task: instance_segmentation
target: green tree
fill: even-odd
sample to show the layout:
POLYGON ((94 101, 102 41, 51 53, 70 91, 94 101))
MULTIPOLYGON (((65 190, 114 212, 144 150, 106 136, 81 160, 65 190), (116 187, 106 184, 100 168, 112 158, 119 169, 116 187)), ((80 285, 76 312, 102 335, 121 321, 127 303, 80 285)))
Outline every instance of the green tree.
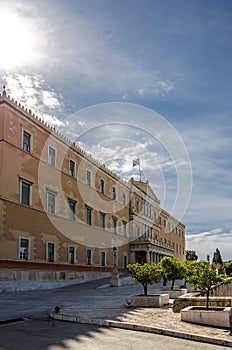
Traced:
POLYGON ((147 263, 143 264, 136 263, 134 264, 129 264, 128 267, 132 277, 137 284, 142 284, 144 292, 144 295, 147 295, 147 291, 148 285, 152 285, 161 281, 162 277, 162 276, 159 269, 157 264, 154 263, 150 264, 147 263))
POLYGON ((229 261, 224 264, 226 274, 230 276, 231 274, 232 276, 232 260, 229 261))
POLYGON ((159 264, 161 269, 162 275, 164 280, 171 281, 172 281, 171 290, 173 290, 174 286, 175 280, 179 279, 183 279, 185 276, 185 271, 181 263, 175 258, 168 257, 164 257, 160 262, 159 264))
POLYGON ((211 266, 210 262, 206 260, 206 261, 195 262, 195 263, 189 271, 186 277, 187 282, 191 284, 195 289, 199 289, 202 293, 206 293, 206 309, 210 308, 209 307, 209 300, 210 290, 213 285, 216 285, 221 282, 229 283, 230 281, 227 277, 223 275, 217 274, 217 271, 211 266))
POLYGON ((218 248, 216 248, 216 252, 215 250, 213 258, 213 263, 223 265, 223 261, 221 255, 221 254, 218 248))
POLYGON ((186 286, 188 277, 189 277, 194 273, 194 269, 196 265, 197 261, 195 260, 186 260, 182 263, 183 273, 183 278, 185 279, 185 283, 184 284, 186 288, 186 286))
POLYGON ((193 250, 187 250, 186 253, 186 260, 194 261, 198 259, 198 256, 197 256, 195 251, 193 250))

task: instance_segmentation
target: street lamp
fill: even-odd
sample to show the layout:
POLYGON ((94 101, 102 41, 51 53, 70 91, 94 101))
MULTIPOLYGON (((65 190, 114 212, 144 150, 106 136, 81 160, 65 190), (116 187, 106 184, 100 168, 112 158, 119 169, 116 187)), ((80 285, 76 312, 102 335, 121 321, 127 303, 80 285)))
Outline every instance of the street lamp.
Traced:
POLYGON ((117 265, 117 248, 115 247, 114 246, 112 250, 113 258, 113 264, 112 277, 110 282, 112 287, 113 286, 116 287, 116 286, 120 286, 121 284, 119 277, 119 275, 117 265))

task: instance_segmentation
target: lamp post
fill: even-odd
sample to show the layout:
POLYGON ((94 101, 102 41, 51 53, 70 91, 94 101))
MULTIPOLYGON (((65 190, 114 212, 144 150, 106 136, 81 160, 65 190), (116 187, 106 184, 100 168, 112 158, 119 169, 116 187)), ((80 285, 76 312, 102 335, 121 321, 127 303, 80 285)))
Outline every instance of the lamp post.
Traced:
POLYGON ((117 265, 117 248, 115 247, 114 246, 112 250, 113 258, 113 264, 112 277, 110 282, 111 284, 111 286, 116 287, 120 286, 121 284, 119 277, 119 275, 117 265))

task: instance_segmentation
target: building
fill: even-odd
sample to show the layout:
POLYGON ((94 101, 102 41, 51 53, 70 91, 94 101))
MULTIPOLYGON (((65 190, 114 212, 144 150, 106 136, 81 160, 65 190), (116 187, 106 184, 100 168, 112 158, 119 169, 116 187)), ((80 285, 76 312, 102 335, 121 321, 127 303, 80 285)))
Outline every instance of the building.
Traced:
POLYGON ((54 129, 8 96, 4 89, 0 99, 0 152, 1 166, 0 181, 1 185, 0 202, 1 221, 0 230, 0 281, 46 281, 63 280, 67 281, 96 278, 111 274, 114 258, 112 251, 113 247, 117 248, 117 265, 120 271, 126 269, 128 263, 139 262, 158 262, 164 256, 173 256, 183 261, 185 257, 185 226, 162 209, 159 201, 147 182, 136 181, 132 178, 127 183, 54 129))

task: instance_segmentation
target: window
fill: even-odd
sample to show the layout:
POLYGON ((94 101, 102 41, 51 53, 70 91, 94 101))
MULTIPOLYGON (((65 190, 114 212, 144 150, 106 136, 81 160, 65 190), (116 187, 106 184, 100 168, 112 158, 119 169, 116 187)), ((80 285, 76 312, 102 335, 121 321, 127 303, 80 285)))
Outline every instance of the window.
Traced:
POLYGON ((91 175, 92 175, 90 171, 88 169, 86 172, 86 182, 88 186, 91 186, 91 175))
POLYGON ((26 238, 20 238, 19 241, 19 259, 22 260, 29 260, 30 258, 30 240, 26 238))
POLYGON ((123 265, 124 269, 126 269, 128 264, 128 256, 125 254, 123 257, 123 265))
POLYGON ((49 243, 48 241, 47 246, 47 261, 50 262, 54 262, 55 260, 55 244, 53 243, 49 243))
POLYGON ((140 228, 141 227, 137 226, 136 225, 137 237, 140 237, 140 228))
POLYGON ((101 229, 105 229, 106 225, 105 226, 106 218, 106 214, 102 213, 100 213, 100 227, 101 229))
POLYGON ((105 192, 105 181, 102 179, 100 179, 100 192, 104 194, 105 192))
POLYGON ((149 204, 145 203, 145 215, 148 216, 148 205, 149 204))
POLYGON ((28 151, 26 152, 31 152, 31 135, 27 132, 24 130, 23 133, 23 139, 22 146, 23 150, 28 151))
POLYGON ((54 192, 50 191, 48 191, 47 194, 47 212, 50 214, 55 214, 56 210, 55 204, 56 200, 56 194, 54 192))
POLYGON ((113 218, 112 221, 113 233, 117 233, 117 219, 115 218, 113 218))
POLYGON ((75 264, 76 260, 76 248, 72 246, 69 246, 68 249, 68 262, 71 264, 75 264))
POLYGON ((56 164, 56 151, 53 147, 49 146, 48 151, 48 162, 51 166, 55 166, 56 164))
POLYGON ((139 212, 140 210, 140 201, 138 198, 136 201, 136 211, 139 212))
POLYGON ((30 206, 31 204, 31 197, 32 193, 31 188, 31 184, 28 182, 24 180, 21 180, 20 183, 20 203, 26 205, 30 206))
POLYGON ((116 200, 116 189, 114 185, 112 188, 112 199, 115 200, 116 200))
POLYGON ((127 235, 127 223, 125 222, 123 222, 123 236, 126 237, 127 235))
POLYGON ((92 225, 92 208, 88 207, 86 207, 86 222, 88 225, 92 225))
POLYGON ((155 210, 154 213, 154 220, 157 220, 157 215, 155 210))
POLYGON ((76 162, 70 159, 69 162, 69 175, 73 177, 77 176, 76 175, 76 162))
POLYGON ((101 253, 101 266, 106 266, 106 254, 103 250, 101 253))
POLYGON ((164 218, 163 223, 164 228, 166 228, 166 218, 165 220, 164 218))
POLYGON ((91 249, 87 249, 86 252, 86 263, 87 265, 91 265, 92 263, 92 250, 91 249))
POLYGON ((75 210, 76 202, 72 200, 68 200, 68 205, 69 215, 69 219, 71 220, 75 220, 75 210))
POLYGON ((126 194, 127 193, 123 192, 123 205, 126 205, 126 194))

